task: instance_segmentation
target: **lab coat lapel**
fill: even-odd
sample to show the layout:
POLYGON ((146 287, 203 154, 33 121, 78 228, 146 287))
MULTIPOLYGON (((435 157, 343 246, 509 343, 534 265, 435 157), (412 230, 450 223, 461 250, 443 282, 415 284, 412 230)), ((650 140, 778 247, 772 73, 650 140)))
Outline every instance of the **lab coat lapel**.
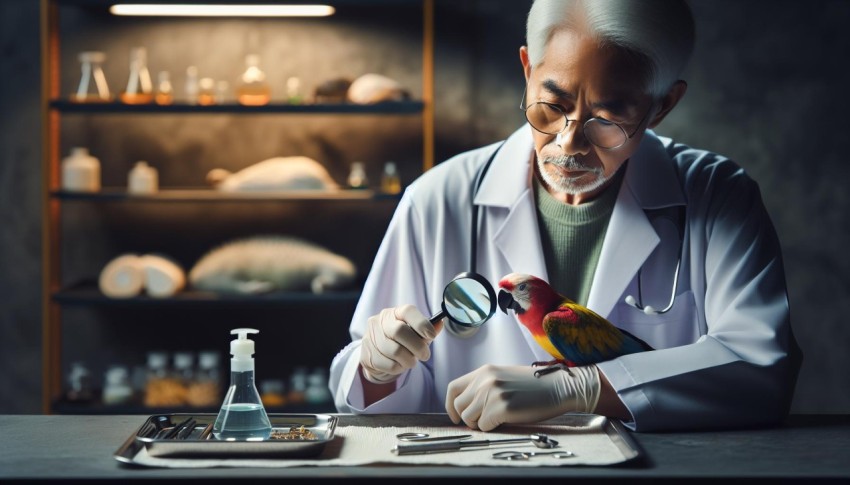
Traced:
POLYGON ((645 209, 656 209, 685 204, 685 199, 671 160, 661 140, 651 131, 647 131, 639 148, 628 163, 625 176, 607 230, 588 300, 588 307, 603 316, 608 316, 642 265, 661 241, 646 215, 645 209))
POLYGON ((547 277, 544 257, 540 249, 541 245, 535 204, 530 186, 533 140, 530 127, 526 124, 507 139, 500 149, 487 173, 475 198, 475 202, 483 211, 488 211, 492 217, 486 220, 496 222, 492 231, 487 231, 493 238, 493 242, 509 264, 511 271, 527 273, 543 278, 547 277))
POLYGON ((588 300, 588 307, 603 316, 609 315, 628 284, 659 242, 659 238, 629 187, 624 183, 621 189, 611 216, 594 276, 588 300))
MULTIPOLYGON (((479 205, 488 222, 494 225, 492 231, 483 231, 482 238, 492 234, 492 242, 507 262, 509 266, 498 277, 504 276, 508 272, 520 272, 535 275, 548 280, 544 256, 542 252, 535 204, 530 184, 533 143, 530 126, 525 125, 508 138, 497 154, 475 198, 475 203, 479 205)), ((536 360, 550 360, 551 356, 537 344, 529 332, 517 323, 517 331, 523 335, 536 360)))

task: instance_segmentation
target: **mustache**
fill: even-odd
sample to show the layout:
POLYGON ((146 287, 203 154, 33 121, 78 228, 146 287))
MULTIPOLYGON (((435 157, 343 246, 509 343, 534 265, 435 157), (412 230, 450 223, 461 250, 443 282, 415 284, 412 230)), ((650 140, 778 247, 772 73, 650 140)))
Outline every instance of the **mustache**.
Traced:
POLYGON ((545 164, 552 164, 571 171, 583 170, 592 171, 596 169, 593 167, 585 166, 577 160, 575 156, 569 155, 561 155, 557 156, 552 156, 544 157, 542 161, 545 164))

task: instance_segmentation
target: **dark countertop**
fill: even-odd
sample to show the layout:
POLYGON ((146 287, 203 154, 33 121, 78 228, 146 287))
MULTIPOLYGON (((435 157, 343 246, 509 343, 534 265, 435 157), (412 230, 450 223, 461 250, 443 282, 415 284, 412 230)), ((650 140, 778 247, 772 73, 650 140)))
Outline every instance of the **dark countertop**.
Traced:
MULTIPOLYGON (((145 416, 2 415, 0 419, 0 482, 21 481, 59 481, 70 482, 157 480, 239 480, 239 484, 254 481, 313 478, 318 479, 403 479, 407 481, 430 481, 452 479, 472 480, 573 479, 600 481, 704 479, 742 478, 773 481, 850 480, 850 415, 791 416, 780 426, 756 429, 678 433, 632 433, 647 459, 614 467, 545 467, 541 468, 406 466, 379 465, 355 467, 312 467, 277 469, 158 469, 127 467, 117 462, 112 454, 145 421, 145 416)), ((340 415, 340 425, 385 426, 446 425, 450 423, 445 415, 388 415, 366 416, 340 415)))

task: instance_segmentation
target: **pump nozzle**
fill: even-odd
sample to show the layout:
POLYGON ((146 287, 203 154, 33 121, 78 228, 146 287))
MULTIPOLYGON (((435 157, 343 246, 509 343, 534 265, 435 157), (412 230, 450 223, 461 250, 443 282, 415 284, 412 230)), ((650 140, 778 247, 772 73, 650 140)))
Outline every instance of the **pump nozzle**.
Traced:
POLYGON ((252 356, 255 352, 255 345, 254 341, 247 338, 249 334, 258 334, 260 330, 248 328, 239 328, 231 331, 231 334, 238 335, 238 338, 231 341, 230 352, 233 357, 231 360, 233 365, 237 362, 251 363, 251 367, 253 367, 253 360, 252 356))

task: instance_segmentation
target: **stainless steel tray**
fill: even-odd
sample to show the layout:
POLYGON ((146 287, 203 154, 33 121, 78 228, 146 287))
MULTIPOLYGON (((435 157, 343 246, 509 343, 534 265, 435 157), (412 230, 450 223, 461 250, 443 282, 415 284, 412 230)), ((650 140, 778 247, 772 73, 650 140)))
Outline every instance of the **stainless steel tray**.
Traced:
POLYGON ((114 454, 116 460, 127 463, 133 463, 133 458, 143 446, 151 456, 188 458, 215 457, 223 458, 230 457, 299 458, 318 456, 327 443, 333 440, 335 428, 338 420, 337 416, 318 414, 278 414, 272 413, 268 415, 274 432, 286 433, 293 427, 303 427, 315 434, 316 439, 297 439, 293 440, 273 439, 258 441, 217 441, 210 432, 217 415, 204 413, 175 413, 151 415, 139 428, 114 454), (180 429, 175 428, 190 418, 194 420, 193 425, 180 429))

